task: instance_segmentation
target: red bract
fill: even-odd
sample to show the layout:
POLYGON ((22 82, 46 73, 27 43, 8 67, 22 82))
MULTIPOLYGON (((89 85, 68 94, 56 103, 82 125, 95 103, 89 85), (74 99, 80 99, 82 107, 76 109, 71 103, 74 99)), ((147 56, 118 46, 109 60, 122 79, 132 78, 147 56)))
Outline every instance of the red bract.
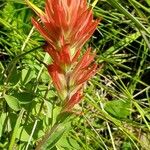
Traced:
POLYGON ((61 99, 65 99, 67 95, 66 90, 67 86, 66 79, 64 73, 63 73, 61 68, 56 64, 55 63, 48 66, 48 71, 53 81, 53 83, 55 87, 58 92, 59 95, 61 99))
POLYGON ((95 74, 96 72, 97 65, 94 62, 93 64, 95 54, 92 54, 90 53, 91 49, 89 48, 77 64, 72 72, 71 77, 71 83, 74 85, 78 85, 83 83, 88 80, 91 76, 95 74))
POLYGON ((98 24, 99 20, 93 20, 92 10, 88 8, 86 0, 47 0, 45 7, 45 12, 42 11, 33 4, 28 1, 28 3, 38 15, 41 20, 39 21, 32 19, 33 24, 45 39, 47 43, 44 47, 45 51, 48 52, 52 59, 52 64, 48 66, 48 71, 53 81, 53 83, 60 97, 63 101, 63 111, 68 111, 73 108, 75 104, 79 103, 79 102, 83 96, 83 84, 91 77, 96 73, 97 64, 94 61, 95 53, 91 53, 91 48, 88 48, 86 52, 80 57, 82 47, 85 43, 91 36, 95 30, 98 24))
POLYGON ((76 62, 76 61, 78 58, 80 54, 80 49, 76 51, 76 52, 75 54, 71 56, 70 49, 68 45, 66 45, 60 49, 59 50, 55 49, 48 45, 46 46, 44 46, 45 51, 49 53, 49 54, 52 58, 54 62, 60 66, 62 68, 65 66, 63 65, 68 66, 69 66, 75 62, 76 62))
MULTIPOLYGON (((62 52, 65 50, 60 50, 54 54, 58 54, 55 56, 54 57, 50 51, 53 51, 53 49, 46 47, 48 48, 46 48, 53 59, 53 64, 48 66, 48 70, 50 75, 51 75, 54 85, 56 88, 60 97, 65 100, 65 110, 69 110, 71 106, 73 107, 74 105, 80 101, 82 97, 81 92, 81 88, 86 81, 96 73, 97 66, 98 65, 94 63, 94 58, 95 54, 90 53, 91 49, 89 48, 79 61, 76 59, 74 59, 76 56, 72 59, 66 57, 68 56, 65 57, 65 53, 62 52), (66 58, 66 63, 65 61, 64 57, 65 59, 66 58), (64 56, 60 56, 64 54, 64 56), (68 98, 68 94, 69 92, 69 96, 68 98)), ((66 51, 66 48, 64 48, 65 49, 66 51)))
POLYGON ((73 108, 75 104, 79 103, 82 98, 83 97, 82 92, 83 91, 79 90, 67 101, 66 100, 65 106, 63 108, 64 111, 69 111, 73 108))
POLYGON ((58 49, 67 44, 68 45, 70 46, 70 50, 77 49, 81 48, 88 39, 90 38, 99 22, 98 20, 93 20, 92 10, 88 8, 86 0, 47 0, 46 3, 45 9, 45 13, 38 13, 38 14, 41 19, 41 21, 36 21, 35 19, 31 19, 34 25, 45 39, 53 48, 58 49))

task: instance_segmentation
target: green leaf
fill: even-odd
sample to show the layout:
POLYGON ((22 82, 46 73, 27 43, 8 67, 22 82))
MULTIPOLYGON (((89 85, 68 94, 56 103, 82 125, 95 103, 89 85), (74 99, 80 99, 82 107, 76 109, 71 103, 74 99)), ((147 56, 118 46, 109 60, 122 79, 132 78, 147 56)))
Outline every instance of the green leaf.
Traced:
POLYGON ((14 96, 6 95, 5 93, 4 97, 9 107, 16 111, 20 110, 20 106, 17 98, 13 97, 14 96))
POLYGON ((48 130, 40 142, 39 142, 37 147, 36 148, 38 149, 49 150, 53 148, 63 135, 65 131, 69 128, 70 128, 70 126, 67 122, 67 124, 61 123, 60 124, 56 124, 49 130, 48 130))
POLYGON ((16 85, 19 81, 21 74, 21 73, 17 71, 17 67, 15 66, 11 66, 12 68, 10 69, 13 69, 9 72, 8 79, 10 80, 8 80, 12 85, 16 85))
POLYGON ((0 117, 0 138, 1 138, 4 126, 5 120, 7 116, 7 114, 6 113, 2 113, 0 117))
MULTIPOLYGON (((33 121, 32 123, 26 124, 28 125, 21 126, 18 130, 18 134, 17 138, 21 140, 22 141, 28 142, 30 135, 33 129, 34 123, 33 121)), ((44 127, 42 123, 42 120, 39 120, 37 123, 36 128, 32 137, 32 141, 34 139, 38 139, 42 136, 44 135, 43 128, 44 130, 44 127)))
POLYGON ((24 85, 31 81, 32 77, 33 79, 35 75, 35 72, 30 68, 28 69, 23 69, 21 73, 21 81, 22 85, 24 85))
POLYGON ((58 140, 57 147, 62 150, 66 150, 69 149, 67 150, 77 149, 81 149, 78 143, 77 144, 77 140, 73 139, 72 138, 67 135, 69 134, 65 134, 59 141, 58 140))
POLYGON ((106 111, 112 115, 117 118, 123 119, 128 118, 126 117, 130 115, 130 113, 131 105, 129 101, 117 100, 112 100, 114 101, 110 101, 106 103, 104 107, 105 111, 106 111))
POLYGON ((44 149, 48 150, 54 147, 55 145, 62 136, 65 131, 65 128, 62 124, 60 125, 56 126, 58 125, 54 126, 53 127, 51 131, 53 130, 54 131, 49 137, 47 141, 42 147, 42 149, 44 149))
POLYGON ((26 131, 22 125, 18 130, 17 138, 21 141, 23 141, 27 142, 28 141, 30 136, 26 131))
POLYGON ((35 96, 31 93, 25 92, 21 92, 23 93, 15 93, 15 96, 21 104, 26 104, 31 103, 33 99, 35 96))

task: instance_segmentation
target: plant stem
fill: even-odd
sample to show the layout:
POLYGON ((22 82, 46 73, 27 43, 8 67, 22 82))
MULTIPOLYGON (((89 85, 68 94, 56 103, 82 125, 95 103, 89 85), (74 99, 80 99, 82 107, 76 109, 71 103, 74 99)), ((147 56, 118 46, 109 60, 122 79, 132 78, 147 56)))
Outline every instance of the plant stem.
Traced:
POLYGON ((23 109, 22 109, 19 114, 19 116, 16 122, 12 135, 10 142, 10 144, 8 150, 13 150, 14 148, 15 141, 17 134, 18 129, 20 126, 21 120, 25 110, 23 109))
POLYGON ((41 142, 40 140, 35 150, 43 150, 43 147, 50 137, 57 129, 59 125, 60 124, 55 124, 52 128, 48 130, 44 136, 43 135, 41 142))

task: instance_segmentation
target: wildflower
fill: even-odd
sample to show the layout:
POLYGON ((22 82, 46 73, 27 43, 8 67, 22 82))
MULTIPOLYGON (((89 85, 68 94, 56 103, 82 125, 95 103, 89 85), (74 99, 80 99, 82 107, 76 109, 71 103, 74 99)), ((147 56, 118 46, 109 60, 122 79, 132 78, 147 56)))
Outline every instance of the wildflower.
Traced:
POLYGON ((98 24, 99 20, 93 20, 92 10, 91 9, 87 7, 87 3, 86 0, 47 0, 46 3, 45 7, 45 11, 37 13, 41 20, 40 22, 35 20, 36 19, 32 19, 33 24, 45 39, 52 47, 56 49, 60 49, 62 47, 66 44, 70 46, 71 53, 74 54, 74 50, 82 47, 86 41, 90 38, 98 24))
MULTIPOLYGON (((68 56, 70 55, 65 56, 61 56, 66 54, 63 52, 67 49, 65 48, 53 54, 57 55, 55 57, 50 51, 49 53, 53 59, 53 64, 49 65, 48 68, 49 74, 51 75, 55 88, 56 88, 61 99, 64 100, 65 110, 69 110, 72 105, 72 107, 80 101, 83 96, 82 95, 82 88, 84 83, 91 77, 96 73, 97 68, 97 64, 95 63, 94 62, 94 56, 96 55, 91 53, 91 48, 88 49, 82 57, 78 60, 76 56, 75 55, 72 59, 68 56), (66 66, 66 67, 63 66, 67 65, 66 66)), ((47 52, 48 50, 53 51, 49 46, 45 48, 47 52)))
POLYGON ((91 53, 91 48, 88 48, 85 53, 81 56, 81 51, 82 47, 85 43, 91 36, 95 30, 100 20, 93 20, 93 15, 91 9, 87 7, 87 3, 86 0, 47 0, 46 3, 44 12, 35 6, 35 5, 28 1, 27 2, 33 9, 37 14, 40 17, 41 21, 37 21, 36 19, 32 19, 33 24, 40 33, 45 39, 47 43, 44 47, 44 50, 49 53, 53 61, 52 64, 48 65, 48 71, 53 81, 53 83, 57 91, 59 96, 63 101, 63 107, 64 111, 71 110, 75 104, 79 103, 83 96, 83 84, 91 77, 96 73, 97 65, 94 61, 95 53, 91 53))

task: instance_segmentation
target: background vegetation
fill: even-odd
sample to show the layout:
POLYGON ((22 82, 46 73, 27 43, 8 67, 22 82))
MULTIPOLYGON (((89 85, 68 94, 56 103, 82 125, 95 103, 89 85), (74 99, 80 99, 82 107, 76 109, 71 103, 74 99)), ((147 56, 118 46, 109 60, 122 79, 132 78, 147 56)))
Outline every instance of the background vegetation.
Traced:
MULTIPOLYGON (((75 111, 78 115, 68 125, 68 130, 58 142, 53 146, 53 150, 128 150, 150 150, 150 69, 150 0, 88 0, 89 3, 93 8, 95 18, 103 18, 93 36, 85 46, 85 48, 89 46, 96 50, 97 54, 96 62, 103 65, 102 69, 97 72, 96 76, 87 83, 83 100, 76 108, 75 111)), ((48 127, 52 126, 55 121, 58 112, 60 103, 47 71, 42 62, 50 64, 51 60, 41 47, 44 43, 43 39, 33 27, 31 23, 31 17, 36 16, 24 2, 23 0, 0 0, 0 149, 5 150, 9 149, 24 150, 33 150, 37 141, 45 132, 48 127)), ((32 0, 38 7, 43 8, 44 4, 44 0, 32 0)))

